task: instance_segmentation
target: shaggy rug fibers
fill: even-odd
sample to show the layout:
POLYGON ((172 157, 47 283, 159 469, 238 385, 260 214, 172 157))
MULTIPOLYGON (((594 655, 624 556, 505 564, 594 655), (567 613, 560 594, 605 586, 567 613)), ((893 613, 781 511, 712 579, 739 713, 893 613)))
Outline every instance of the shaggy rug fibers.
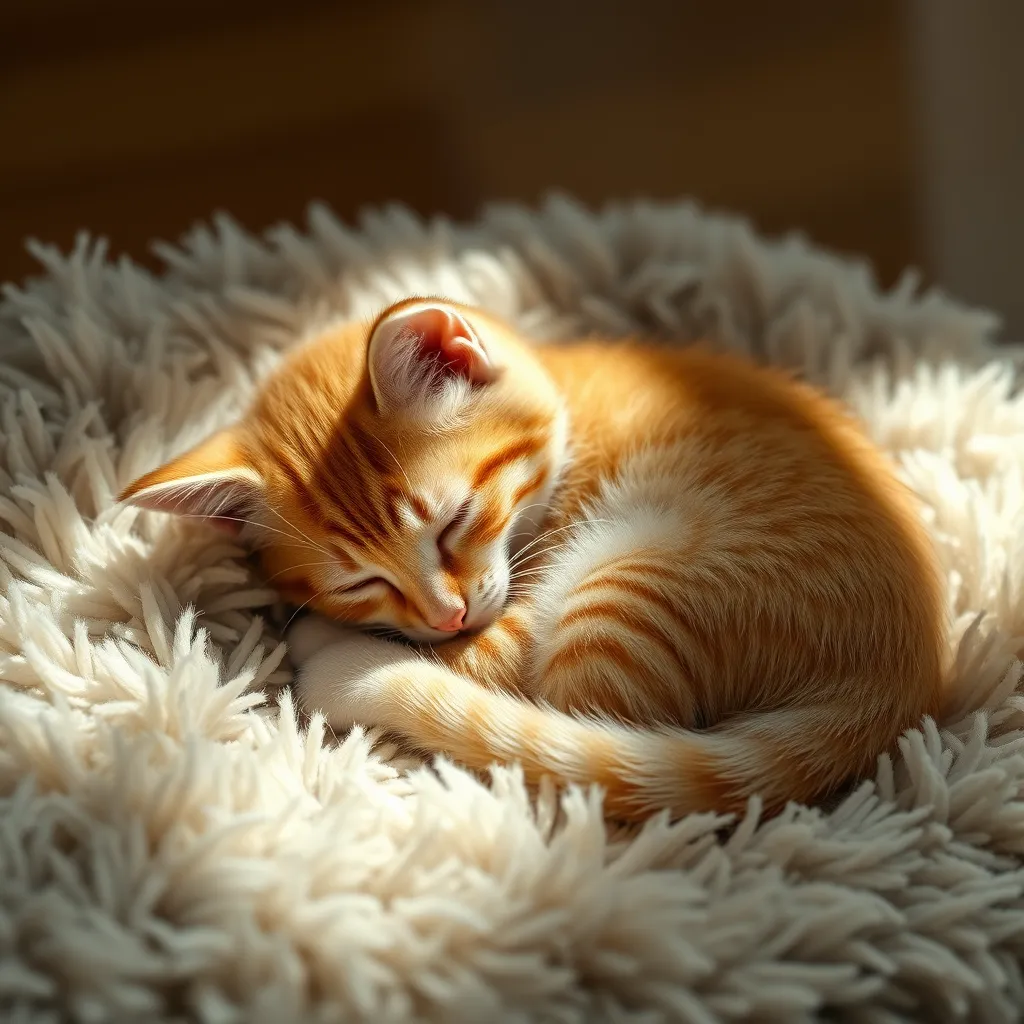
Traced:
POLYGON ((583 1021, 1016 1020, 1024 1003, 1024 700, 1018 692, 1024 631, 1024 398, 1016 390, 1015 352, 992 346, 995 319, 905 284, 880 295, 865 268, 816 252, 798 239, 762 242, 742 223, 682 206, 625 205, 595 215, 556 199, 538 212, 495 206, 472 226, 420 222, 398 209, 372 214, 354 231, 314 208, 306 234, 285 227, 258 241, 224 220, 160 251, 167 271, 156 277, 84 240, 70 256, 38 248, 45 275, 7 291, 0 313, 0 589, 0 1017, 6 1021, 583 1021), (358 731, 341 741, 295 719, 278 609, 239 548, 203 525, 114 506, 118 488, 236 415, 281 352, 335 317, 366 314, 406 293, 427 291, 485 305, 551 341, 584 330, 652 333, 681 341, 701 337, 803 370, 850 402, 922 495, 948 577, 951 658, 949 707, 940 728, 927 722, 843 802, 760 821, 756 804, 738 824, 702 815, 671 825, 658 818, 634 836, 605 830, 598 793, 542 794, 532 805, 514 769, 497 770, 489 785, 447 764, 417 767, 358 731))

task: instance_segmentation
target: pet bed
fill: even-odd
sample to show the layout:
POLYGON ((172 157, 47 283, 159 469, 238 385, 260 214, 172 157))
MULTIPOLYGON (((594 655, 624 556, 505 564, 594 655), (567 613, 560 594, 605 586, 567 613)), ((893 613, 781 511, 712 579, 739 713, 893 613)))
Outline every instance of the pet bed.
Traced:
POLYGON ((882 294, 865 267, 816 250, 799 238, 762 241, 743 222, 685 205, 615 205, 595 214, 556 196, 538 211, 495 205, 474 224, 424 223, 399 208, 368 213, 354 229, 315 207, 303 232, 285 226, 257 239, 224 218, 159 251, 166 269, 154 275, 82 238, 70 255, 36 246, 43 274, 7 291, 0 311, 0 1016, 8 1021, 410 1022, 590 1021, 1017 1020, 1024 1001, 1024 702, 1018 692, 1024 631, 1024 398, 1017 392, 1018 352, 994 345, 996 318, 918 289, 912 276, 882 294), (951 688, 945 719, 907 734, 898 753, 840 802, 760 820, 756 800, 739 823, 702 815, 671 824, 659 817, 635 835, 606 828, 597 792, 544 790, 531 802, 514 767, 497 770, 489 784, 443 761, 421 766, 357 731, 338 743, 316 720, 308 730, 295 714, 276 601, 233 540, 201 524, 115 506, 118 489, 236 415, 283 351, 339 317, 366 315, 409 292, 440 293, 492 309, 548 343, 584 331, 655 334, 669 344, 701 338, 800 370, 848 401, 923 498, 949 583, 951 688))

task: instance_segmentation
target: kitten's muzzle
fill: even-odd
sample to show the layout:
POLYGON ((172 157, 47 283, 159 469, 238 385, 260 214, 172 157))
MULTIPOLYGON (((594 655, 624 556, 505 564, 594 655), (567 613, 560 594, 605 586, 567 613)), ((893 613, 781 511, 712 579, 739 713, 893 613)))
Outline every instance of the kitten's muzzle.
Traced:
POLYGON ((433 629, 443 632, 450 632, 455 633, 461 631, 463 627, 467 609, 465 603, 461 603, 459 608, 453 610, 446 616, 440 616, 432 621, 428 621, 428 625, 433 629))

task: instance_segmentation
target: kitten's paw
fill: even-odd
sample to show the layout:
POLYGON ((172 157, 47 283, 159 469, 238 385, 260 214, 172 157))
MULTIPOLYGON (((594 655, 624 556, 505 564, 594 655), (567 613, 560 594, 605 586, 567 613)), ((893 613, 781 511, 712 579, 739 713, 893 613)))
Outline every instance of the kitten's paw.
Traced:
POLYGON ((388 701, 381 670, 399 666, 404 663, 415 664, 416 659, 404 645, 373 637, 355 630, 335 630, 333 642, 316 650, 302 665, 295 686, 299 703, 308 712, 322 711, 330 725, 337 729, 345 729, 354 724, 388 726, 388 701))
POLYGON ((298 667, 303 665, 316 653, 326 647, 345 638, 352 633, 351 629, 342 625, 335 621, 317 614, 309 614, 302 618, 286 632, 285 639, 292 664, 298 667))

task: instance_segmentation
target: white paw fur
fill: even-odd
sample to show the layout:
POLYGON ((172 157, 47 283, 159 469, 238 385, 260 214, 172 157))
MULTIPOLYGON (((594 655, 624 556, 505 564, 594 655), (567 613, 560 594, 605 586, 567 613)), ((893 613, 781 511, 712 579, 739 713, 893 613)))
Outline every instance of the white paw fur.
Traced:
MULTIPOLYGON (((355 724, 367 726, 388 725, 387 716, 388 700, 382 670, 418 661, 416 655, 403 645, 378 638, 328 622, 329 629, 318 623, 305 629, 298 639, 300 669, 295 684, 295 691, 300 705, 309 713, 321 711, 334 729, 346 729, 355 724), (325 641, 327 646, 314 647, 317 641, 325 641)), ((287 638, 292 643, 292 633, 287 638)))

